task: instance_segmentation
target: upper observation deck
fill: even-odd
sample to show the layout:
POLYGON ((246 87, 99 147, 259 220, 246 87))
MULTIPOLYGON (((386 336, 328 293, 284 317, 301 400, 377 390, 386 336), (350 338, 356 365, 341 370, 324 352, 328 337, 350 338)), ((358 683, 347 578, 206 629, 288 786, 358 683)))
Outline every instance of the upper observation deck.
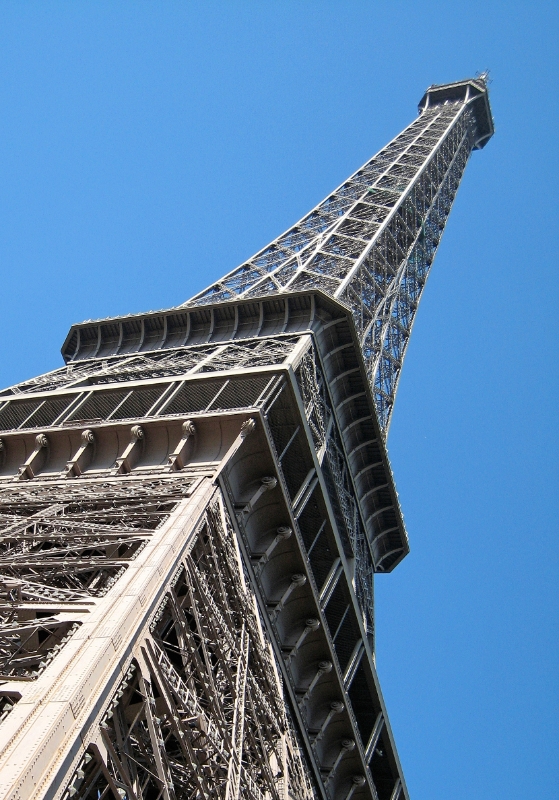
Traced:
POLYGON ((442 104, 446 102, 461 102, 468 103, 472 110, 476 125, 477 135, 473 149, 482 149, 494 134, 494 124, 489 101, 487 85, 487 74, 485 73, 476 78, 445 84, 430 86, 421 99, 418 108, 421 113, 430 107, 442 104))

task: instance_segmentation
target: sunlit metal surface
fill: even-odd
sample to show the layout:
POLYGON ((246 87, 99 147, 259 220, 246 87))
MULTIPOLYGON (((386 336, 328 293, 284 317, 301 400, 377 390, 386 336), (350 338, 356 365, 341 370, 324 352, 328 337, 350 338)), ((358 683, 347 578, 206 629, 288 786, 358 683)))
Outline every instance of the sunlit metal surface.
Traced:
POLYGON ((0 798, 44 800, 200 800, 206 798, 265 800, 404 800, 408 795, 376 673, 374 657, 374 574, 394 570, 410 547, 384 442, 404 355, 419 300, 467 159, 493 132, 485 75, 428 90, 421 102, 419 118, 303 220, 245 264, 183 306, 168 310, 73 325, 62 348, 66 366, 0 392, 0 798))

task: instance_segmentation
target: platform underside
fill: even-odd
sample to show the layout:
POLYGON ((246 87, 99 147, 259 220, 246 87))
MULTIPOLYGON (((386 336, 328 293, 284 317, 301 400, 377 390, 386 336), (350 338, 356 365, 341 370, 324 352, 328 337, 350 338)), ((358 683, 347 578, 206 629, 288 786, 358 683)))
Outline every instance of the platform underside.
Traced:
POLYGON ((375 429, 367 405, 352 406, 355 383, 328 385, 321 348, 333 353, 330 336, 348 334, 347 317, 318 316, 309 328, 227 344, 182 346, 169 352, 91 359, 5 393, 0 412, 1 437, 0 518, 4 528, 0 591, 4 646, 0 690, 4 719, 0 726, 0 782, 6 796, 98 798, 104 792, 121 797, 224 797, 279 798, 302 797, 392 799, 405 791, 374 667, 373 575, 390 553, 400 518, 379 433, 363 437, 351 463, 346 456, 348 438, 360 423, 375 429), (363 520, 365 490, 379 509, 363 520), (49 732, 49 747, 38 752, 37 729, 49 732))

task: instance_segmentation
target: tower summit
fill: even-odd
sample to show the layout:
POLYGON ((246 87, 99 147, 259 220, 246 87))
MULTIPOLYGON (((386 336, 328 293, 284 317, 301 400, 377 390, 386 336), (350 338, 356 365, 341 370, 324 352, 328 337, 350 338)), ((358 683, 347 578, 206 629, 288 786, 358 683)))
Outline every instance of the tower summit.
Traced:
POLYGON ((374 572, 390 572, 408 552, 408 541, 385 445, 399 375, 420 298, 469 155, 486 144, 493 131, 485 76, 427 89, 416 120, 299 222, 248 261, 187 302, 172 309, 73 325, 62 347, 66 367, 0 391, 0 799, 191 800, 206 798, 265 800, 402 800, 408 796, 374 665, 374 572))

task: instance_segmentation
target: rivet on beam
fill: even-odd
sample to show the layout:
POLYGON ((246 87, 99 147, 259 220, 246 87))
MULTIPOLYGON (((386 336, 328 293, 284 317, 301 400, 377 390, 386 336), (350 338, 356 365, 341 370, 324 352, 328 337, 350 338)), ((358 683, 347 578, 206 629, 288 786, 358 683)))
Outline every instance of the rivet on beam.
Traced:
POLYGON ((332 662, 325 660, 320 662, 319 662, 317 671, 313 679, 309 685, 306 691, 301 698, 299 702, 300 708, 304 702, 309 698, 313 690, 320 679, 323 675, 327 674, 332 671, 333 666, 332 662))
POLYGON ((279 601, 274 607, 269 616, 273 619, 280 613, 284 606, 284 605, 288 598, 295 589, 305 584, 307 580, 306 575, 300 573, 296 573, 291 576, 291 582, 279 601))
POLYGON ((305 627, 295 644, 286 656, 285 660, 289 663, 293 657, 295 657, 299 649, 308 635, 313 632, 315 632, 320 626, 320 621, 315 618, 308 618, 305 622, 305 627))
POLYGON ((117 474, 125 474, 130 472, 132 468, 132 456, 137 454, 138 444, 144 437, 144 432, 141 426, 137 425, 133 425, 130 431, 130 440, 121 457, 118 458, 115 463, 117 474))
POLYGON ((253 559, 257 562, 258 567, 263 567, 268 561, 271 554, 280 542, 289 538, 292 534, 292 529, 287 526, 281 526, 277 528, 276 535, 264 553, 253 555, 253 559))
POLYGON ((330 704, 330 708, 329 712, 321 726, 321 727, 314 740, 313 745, 320 741, 323 737, 327 727, 330 722, 334 716, 343 712, 345 708, 344 704, 339 701, 335 701, 330 704))
POLYGON ((169 457, 168 463, 170 471, 181 470, 185 465, 185 459, 188 441, 196 434, 196 429, 194 423, 190 420, 186 420, 182 426, 182 436, 177 445, 174 451, 169 457))
POLYGON ((89 429, 82 431, 81 438, 81 444, 74 456, 71 460, 67 462, 65 473, 65 477, 78 477, 82 474, 83 458, 88 448, 94 443, 95 439, 93 431, 89 429))
POLYGON ((44 448, 47 448, 49 443, 46 435, 40 432, 35 439, 35 448, 25 463, 19 468, 18 473, 15 478, 15 480, 20 480, 31 479, 35 477, 34 469, 33 468, 39 456, 42 452, 44 448))
POLYGON ((356 745, 354 739, 343 739, 341 743, 341 748, 339 753, 331 768, 325 781, 326 786, 334 776, 340 762, 345 755, 350 752, 354 749, 356 745))
POLYGON ((237 512, 243 515, 248 515, 256 503, 266 491, 274 489, 277 484, 277 478, 270 476, 265 476, 261 478, 261 485, 252 496, 248 502, 236 507, 237 512))
POLYGON ((361 775, 353 775, 351 781, 351 786, 349 790, 344 799, 345 800, 350 800, 357 789, 365 785, 366 781, 365 776, 361 775))

